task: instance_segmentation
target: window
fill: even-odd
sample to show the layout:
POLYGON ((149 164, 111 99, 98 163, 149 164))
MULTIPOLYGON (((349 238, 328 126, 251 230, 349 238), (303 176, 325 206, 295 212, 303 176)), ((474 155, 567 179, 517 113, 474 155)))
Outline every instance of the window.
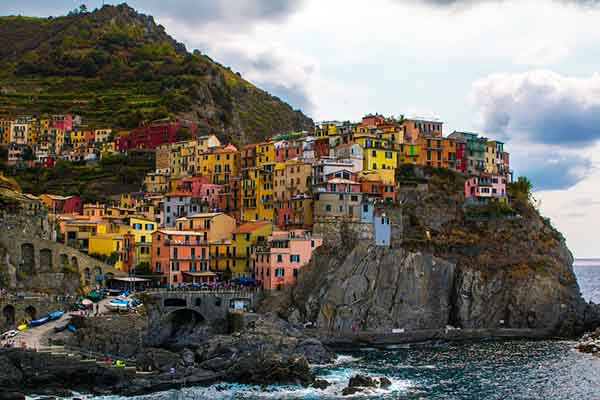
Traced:
POLYGON ((377 164, 375 163, 372 164, 372 169, 375 170, 377 169, 377 164))
POLYGON ((140 238, 140 242, 142 243, 146 243, 146 237, 145 235, 141 235, 140 238))
POLYGON ((158 257, 159 255, 160 257, 160 247, 157 247, 156 252, 158 257))
POLYGON ((300 255, 290 255, 290 262, 295 263, 299 263, 300 261, 300 255))
POLYGON ((386 159, 392 159, 393 157, 392 152, 386 152, 385 155, 386 159))
POLYGON ((154 225, 152 224, 145 224, 145 230, 154 230, 154 225))
POLYGON ((278 277, 284 277, 285 273, 285 270, 282 268, 277 268, 275 271, 275 276, 278 277))
POLYGON ((155 272, 160 273, 161 271, 161 264, 158 260, 155 264, 155 272))
POLYGON ((331 209, 331 205, 327 204, 325 207, 325 209, 327 212, 331 212, 332 208, 331 209))
POLYGON ((277 262, 281 263, 282 261, 283 263, 283 258, 282 254, 278 254, 277 257, 277 262))
POLYGON ((296 268, 293 269, 293 274, 294 278, 297 278, 298 276, 298 272, 300 271, 296 268))

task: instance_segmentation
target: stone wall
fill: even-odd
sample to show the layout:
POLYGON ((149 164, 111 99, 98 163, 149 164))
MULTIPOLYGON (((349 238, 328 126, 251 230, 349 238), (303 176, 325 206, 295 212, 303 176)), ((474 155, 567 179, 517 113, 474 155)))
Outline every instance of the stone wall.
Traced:
POLYGON ((65 299, 59 299, 55 297, 48 297, 44 296, 34 297, 18 297, 13 296, 0 298, 0 331, 3 332, 9 329, 14 329, 22 322, 26 320, 36 319, 55 311, 69 308, 69 302, 65 299))
POLYGON ((52 294, 75 294, 81 286, 89 288, 98 284, 103 285, 105 281, 97 281, 96 277, 110 277, 110 274, 119 275, 123 273, 102 262, 63 244, 38 237, 23 236, 20 231, 0 231, 0 271, 5 278, 5 284, 10 288, 20 290, 33 290, 46 292, 52 294))

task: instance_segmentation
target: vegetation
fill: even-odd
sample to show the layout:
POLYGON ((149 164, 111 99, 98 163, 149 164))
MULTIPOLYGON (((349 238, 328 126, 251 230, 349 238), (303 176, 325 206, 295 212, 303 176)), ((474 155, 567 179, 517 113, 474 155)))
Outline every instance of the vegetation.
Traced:
POLYGON ((114 265, 119 259, 119 255, 117 252, 113 252, 108 256, 104 254, 92 253, 89 254, 90 257, 94 258, 103 262, 109 265, 114 265))
MULTIPOLYGON (((107 200, 107 196, 140 190, 140 186, 146 173, 153 169, 153 165, 129 158, 124 155, 104 157, 100 162, 92 164, 83 162, 79 163, 74 163, 62 160, 57 161, 53 167, 44 169, 39 168, 20 170, 14 177, 24 192, 39 195, 45 193, 50 193, 62 195, 79 195, 84 202, 94 202, 107 200)), ((16 172, 10 170, 6 173, 16 172)))
POLYGON ((480 219, 492 219, 497 218, 512 217, 517 214, 515 210, 509 206, 506 202, 494 199, 485 205, 470 206, 466 208, 465 213, 466 218, 480 219))
POLYGON ((516 181, 508 184, 507 187, 507 191, 510 198, 518 200, 525 202, 529 202, 532 198, 533 186, 529 179, 521 175, 516 181))
POLYGON ((202 121, 202 130, 228 134, 236 141, 259 140, 275 132, 310 129, 312 121, 280 100, 255 87, 236 74, 197 51, 189 53, 182 44, 175 41, 150 17, 136 13, 133 9, 124 4, 117 6, 107 6, 89 13, 83 6, 66 16, 49 19, 16 17, 0 18, 0 114, 37 113, 73 113, 83 115, 90 124, 103 124, 120 128, 132 128, 144 121, 183 114, 202 121))

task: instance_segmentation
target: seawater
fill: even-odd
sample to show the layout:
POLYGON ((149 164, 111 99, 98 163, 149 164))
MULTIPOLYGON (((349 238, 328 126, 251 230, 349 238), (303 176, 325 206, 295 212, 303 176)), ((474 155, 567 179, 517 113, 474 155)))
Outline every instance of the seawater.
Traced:
MULTIPOLYGON (((341 392, 352 375, 359 373, 379 377, 385 376, 394 383, 388 390, 375 390, 350 397, 357 399, 524 399, 548 399, 567 400, 600 399, 600 358, 578 353, 573 348, 575 343, 567 341, 491 341, 485 342, 420 346, 407 346, 388 350, 362 349, 340 355, 334 364, 315 367, 318 376, 331 382, 332 386, 324 391, 296 386, 271 386, 263 387, 248 385, 218 384, 205 388, 186 388, 137 397, 144 400, 249 399, 333 399, 341 397, 341 392)), ((575 266, 575 272, 585 299, 600 303, 600 262, 596 265, 575 266)), ((95 400, 122 400, 119 396, 91 397, 95 400)))

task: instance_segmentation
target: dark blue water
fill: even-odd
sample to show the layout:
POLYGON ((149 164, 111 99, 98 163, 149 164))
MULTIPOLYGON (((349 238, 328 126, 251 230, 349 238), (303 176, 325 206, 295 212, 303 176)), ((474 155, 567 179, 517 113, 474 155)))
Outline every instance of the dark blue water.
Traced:
MULTIPOLYGON (((147 400, 188 399, 301 399, 340 398, 342 389, 346 386, 349 377, 357 373, 367 374, 376 377, 387 376, 393 383, 390 389, 371 391, 351 398, 396 399, 496 399, 500 400, 519 399, 527 400, 540 399, 575 400, 600 399, 600 358, 578 353, 573 350, 574 343, 566 341, 504 341, 496 342, 451 344, 435 347, 422 347, 408 346, 391 350, 362 349, 358 351, 341 355, 335 365, 316 367, 316 373, 334 384, 324 391, 294 386, 273 386, 265 388, 246 385, 216 385, 206 388, 191 388, 143 396, 147 400)), ((600 266, 576 266, 575 271, 585 299, 600 302, 600 266)), ((104 398, 118 400, 116 396, 104 398)))

